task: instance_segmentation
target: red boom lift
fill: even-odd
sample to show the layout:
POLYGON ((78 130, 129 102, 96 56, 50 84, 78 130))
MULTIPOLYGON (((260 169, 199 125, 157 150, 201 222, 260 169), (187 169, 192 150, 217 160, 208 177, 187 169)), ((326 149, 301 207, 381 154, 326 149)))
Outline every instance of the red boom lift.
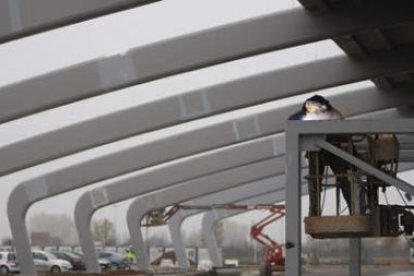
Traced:
POLYGON ((265 262, 262 266, 260 270, 260 275, 271 275, 272 271, 279 270, 284 270, 285 258, 283 254, 283 246, 272 239, 267 235, 263 233, 263 229, 268 225, 276 221, 285 216, 285 205, 257 205, 258 209, 264 209, 268 210, 272 213, 267 216, 257 223, 253 225, 250 232, 252 237, 258 242, 263 245, 266 249, 264 258, 265 262))
POLYGON ((265 247, 264 263, 260 269, 260 275, 269 276, 272 272, 277 270, 279 271, 284 270, 285 259, 283 253, 283 245, 278 243, 263 232, 263 228, 285 216, 285 205, 262 204, 256 205, 217 204, 209 206, 201 205, 191 205, 177 204, 167 211, 164 209, 154 210, 147 218, 147 223, 140 226, 152 226, 165 224, 171 216, 175 214, 180 209, 188 209, 207 210, 216 209, 239 210, 269 210, 271 213, 251 227, 250 236, 265 247))

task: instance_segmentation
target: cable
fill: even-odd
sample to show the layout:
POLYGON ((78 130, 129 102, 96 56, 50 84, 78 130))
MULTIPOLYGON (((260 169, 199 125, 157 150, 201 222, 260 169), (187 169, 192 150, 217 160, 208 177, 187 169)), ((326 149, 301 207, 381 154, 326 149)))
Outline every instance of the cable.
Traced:
POLYGON ((406 201, 401 193, 401 192, 396 186, 395 188, 399 194, 401 198, 405 205, 408 205, 406 201))
POLYGON ((386 205, 389 206, 389 202, 386 194, 385 191, 383 191, 383 195, 386 202, 386 205))
POLYGON ((348 208, 346 205, 342 210, 341 209, 339 213, 340 215, 344 213, 348 208))

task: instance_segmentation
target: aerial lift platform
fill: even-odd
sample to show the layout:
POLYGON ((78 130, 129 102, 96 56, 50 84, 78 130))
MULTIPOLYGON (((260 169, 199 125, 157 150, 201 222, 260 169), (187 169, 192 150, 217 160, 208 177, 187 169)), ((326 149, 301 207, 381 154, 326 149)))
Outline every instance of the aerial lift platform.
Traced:
MULTIPOLYGON (((385 205, 379 204, 379 196, 380 190, 385 194, 389 184, 354 166, 348 165, 346 175, 326 175, 324 179, 331 178, 346 177, 350 185, 349 189, 350 203, 348 215, 341 215, 341 203, 340 190, 344 189, 337 180, 335 184, 323 183, 323 171, 318 171, 320 167, 318 164, 308 164, 314 167, 315 174, 307 176, 311 206, 309 216, 305 218, 305 232, 315 238, 338 238, 361 237, 378 237, 397 236, 403 233, 412 236, 414 224, 414 216, 411 210, 414 206, 404 205, 385 205), (327 188, 336 188, 336 215, 324 216, 321 207, 321 192, 327 188)), ((339 137, 339 141, 333 142, 334 145, 346 150, 353 155, 392 177, 396 177, 398 169, 399 157, 399 144, 396 134, 366 134, 364 135, 351 135, 339 137)), ((311 159, 316 163, 322 162, 324 152, 314 151, 308 151, 308 155, 315 154, 316 158, 311 159)), ((406 194, 406 198, 410 199, 410 195, 406 194)))
POLYGON ((414 186, 396 175, 398 168, 412 168, 413 163, 414 119, 399 119, 397 120, 350 120, 328 121, 288 122, 286 132, 287 171, 286 200, 286 276, 301 276, 301 189, 300 183, 304 180, 308 181, 310 205, 309 215, 305 219, 305 232, 315 238, 350 238, 350 275, 356 276, 361 274, 361 261, 360 238, 371 237, 391 237, 403 234, 409 236, 413 234, 414 222, 413 207, 407 203, 414 194, 414 186), (326 162, 322 158, 324 154, 329 154, 340 160, 347 166, 343 174, 329 175, 325 178, 336 177, 334 183, 322 181, 323 175, 319 162, 326 162), (336 210, 330 210, 333 214, 326 215, 322 209, 321 198, 322 190, 333 187, 337 190, 336 197, 336 210), (398 192, 404 204, 400 205, 391 204, 387 199, 386 192, 393 185, 398 192), (340 207, 340 189, 344 194, 344 177, 349 184, 347 203, 347 211, 343 212, 340 207), (301 158, 303 151, 307 153, 308 159, 313 161, 309 163, 311 173, 306 176, 301 175, 301 158), (380 204, 379 197, 380 192, 384 192, 385 203, 380 204), (337 180, 342 177, 342 181, 337 180))

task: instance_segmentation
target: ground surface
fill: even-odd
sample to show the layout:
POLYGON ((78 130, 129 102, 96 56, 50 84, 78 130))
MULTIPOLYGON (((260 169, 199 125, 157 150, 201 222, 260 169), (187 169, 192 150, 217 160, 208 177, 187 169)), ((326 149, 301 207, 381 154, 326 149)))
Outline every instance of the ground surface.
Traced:
MULTIPOLYGON (((362 271, 362 276, 414 276, 414 265, 409 265, 389 266, 383 265, 385 266, 363 266, 362 271)), ((306 266, 302 271, 302 276, 349 276, 348 270, 348 266, 342 265, 332 265, 328 266, 323 265, 319 266, 306 266)), ((258 276, 259 274, 257 270, 248 270, 243 272, 242 276, 258 276)), ((272 274, 273 276, 284 275, 284 272, 277 272, 272 274)))

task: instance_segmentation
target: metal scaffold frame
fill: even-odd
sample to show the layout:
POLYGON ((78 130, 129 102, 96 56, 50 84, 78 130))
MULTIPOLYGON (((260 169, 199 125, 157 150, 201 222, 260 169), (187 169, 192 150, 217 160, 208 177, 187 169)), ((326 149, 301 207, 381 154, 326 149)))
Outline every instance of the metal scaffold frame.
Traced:
MULTIPOLYGON (((286 193, 286 204, 287 208, 286 217, 286 272, 288 276, 297 276, 301 275, 301 260, 300 256, 301 250, 301 201, 300 196, 301 192, 300 185, 301 181, 300 166, 301 166, 300 155, 302 150, 314 149, 323 149, 337 156, 351 164, 385 182, 409 194, 414 195, 414 186, 398 178, 394 178, 359 159, 325 141, 325 136, 331 134, 370 134, 381 133, 410 134, 414 133, 414 119, 399 119, 390 121, 386 120, 356 120, 334 121, 312 121, 302 122, 294 121, 288 122, 286 132, 286 174, 287 178, 286 193)), ((351 275, 360 275, 359 259, 356 263, 351 264, 350 271, 351 275)), ((351 243, 351 250, 358 251, 359 245, 358 239, 353 239, 351 243)), ((360 252, 355 252, 357 257, 360 252)))

